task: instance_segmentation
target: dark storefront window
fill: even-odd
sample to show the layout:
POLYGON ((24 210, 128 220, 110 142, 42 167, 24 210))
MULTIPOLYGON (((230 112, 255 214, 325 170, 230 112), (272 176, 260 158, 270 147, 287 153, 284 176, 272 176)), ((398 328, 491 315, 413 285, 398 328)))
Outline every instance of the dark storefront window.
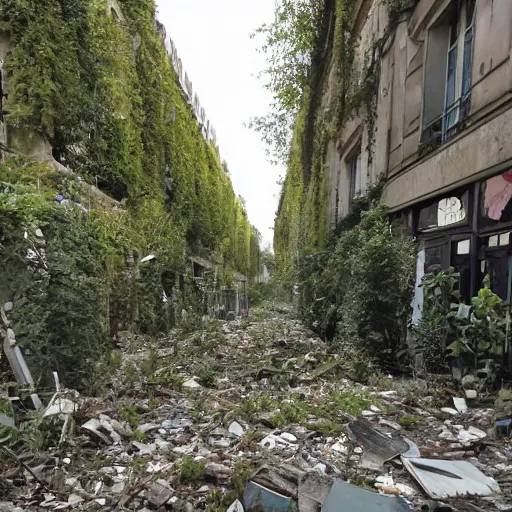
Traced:
POLYGON ((467 303, 471 300, 472 293, 471 292, 471 240, 468 238, 452 242, 451 265, 456 268, 460 275, 459 284, 459 290, 462 299, 467 303))
POLYGON ((510 244, 511 236, 509 231, 503 233, 495 234, 481 238, 481 246, 479 256, 480 267, 479 272, 480 282, 488 275, 489 276, 491 289, 505 301, 508 297, 508 276, 509 262, 511 255, 510 244))

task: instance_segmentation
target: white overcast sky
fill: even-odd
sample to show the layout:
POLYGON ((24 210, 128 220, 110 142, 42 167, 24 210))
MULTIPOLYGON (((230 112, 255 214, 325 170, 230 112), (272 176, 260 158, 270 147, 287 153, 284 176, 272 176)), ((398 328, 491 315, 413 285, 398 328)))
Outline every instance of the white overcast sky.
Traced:
POLYGON ((192 82, 208 117, 216 130, 221 157, 227 161, 236 194, 245 197, 250 220, 262 234, 264 246, 272 241, 274 220, 280 188, 277 183, 284 170, 269 163, 265 153, 265 147, 258 134, 243 126, 251 117, 268 113, 270 98, 256 75, 265 67, 264 56, 256 51, 259 42, 250 39, 249 34, 263 23, 273 21, 274 0, 158 0, 158 19, 166 26, 168 36, 173 39, 184 68, 192 82))

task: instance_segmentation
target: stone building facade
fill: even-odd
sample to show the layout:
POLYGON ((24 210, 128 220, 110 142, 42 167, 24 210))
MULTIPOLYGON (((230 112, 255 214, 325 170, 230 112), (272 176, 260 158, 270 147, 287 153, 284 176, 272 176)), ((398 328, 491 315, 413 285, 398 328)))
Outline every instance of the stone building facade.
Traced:
MULTIPOLYGON (((490 275, 493 290, 505 299, 509 296, 512 261, 512 145, 512 2, 508 0, 420 0, 409 4, 391 21, 388 0, 360 0, 356 7, 354 28, 357 41, 353 70, 356 80, 361 81, 369 61, 376 56, 378 87, 375 112, 361 111, 344 123, 337 139, 329 144, 327 158, 329 219, 335 222, 348 213, 352 198, 363 192, 383 174, 387 177, 382 200, 391 208, 393 225, 411 235, 420 245, 418 277, 434 265, 455 266, 461 273, 461 291, 466 301, 476 293, 485 275, 490 275)), ((329 84, 324 88, 329 96, 329 84)))

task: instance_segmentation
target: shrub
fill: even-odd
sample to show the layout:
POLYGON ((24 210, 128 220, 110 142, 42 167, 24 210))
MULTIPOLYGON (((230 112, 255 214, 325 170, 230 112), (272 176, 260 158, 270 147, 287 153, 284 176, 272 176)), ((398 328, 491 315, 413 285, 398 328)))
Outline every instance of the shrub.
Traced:
POLYGON ((398 345, 406 339, 406 321, 412 295, 415 263, 415 249, 413 243, 402 235, 393 234, 389 228, 387 208, 383 206, 377 206, 361 214, 360 222, 342 231, 337 238, 332 250, 305 258, 300 267, 300 311, 305 322, 327 339, 337 338, 341 343, 353 344, 368 351, 381 363, 391 364, 398 345))

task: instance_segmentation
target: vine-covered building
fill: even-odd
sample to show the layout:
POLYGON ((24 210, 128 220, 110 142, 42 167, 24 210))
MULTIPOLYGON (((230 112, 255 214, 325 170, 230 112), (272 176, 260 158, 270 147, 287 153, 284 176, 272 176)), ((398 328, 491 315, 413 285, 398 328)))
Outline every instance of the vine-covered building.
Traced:
POLYGON ((276 222, 276 257, 281 269, 295 266, 300 249, 321 250, 326 246, 329 231, 350 212, 354 198, 365 194, 373 183, 385 178, 382 200, 390 208, 393 225, 416 239, 424 250, 419 255, 419 278, 432 265, 455 266, 461 271, 461 289, 466 300, 475 295, 485 275, 490 274, 493 289, 506 300, 508 291, 510 232, 512 228, 512 145, 509 140, 512 132, 512 1, 503 0, 326 0, 318 44, 313 53, 311 81, 294 133, 291 155, 276 222))

